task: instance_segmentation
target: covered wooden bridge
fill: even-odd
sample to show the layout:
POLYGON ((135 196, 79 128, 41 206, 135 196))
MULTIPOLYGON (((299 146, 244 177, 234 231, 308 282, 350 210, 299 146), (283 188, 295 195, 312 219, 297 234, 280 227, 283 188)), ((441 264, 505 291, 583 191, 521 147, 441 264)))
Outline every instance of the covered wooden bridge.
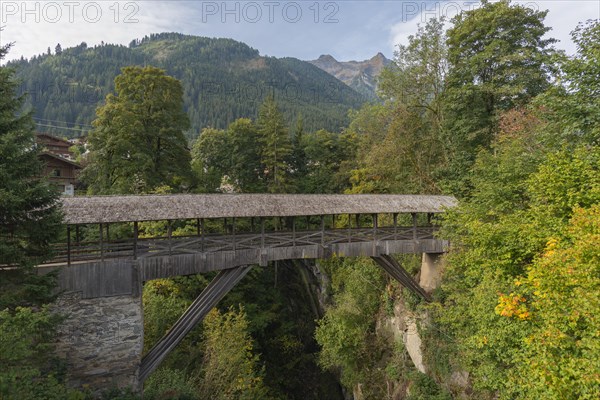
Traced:
POLYGON ((55 258, 42 268, 53 269, 60 266, 59 285, 65 292, 80 292, 84 299, 129 295, 139 296, 142 283, 153 279, 215 271, 221 271, 159 343, 144 356, 140 365, 138 378, 141 383, 183 338, 254 265, 264 266, 279 260, 366 256, 371 257, 392 276, 415 293, 427 299, 428 295, 390 255, 402 253, 443 253, 449 244, 436 236, 435 215, 455 205, 456 199, 446 196, 397 195, 301 195, 224 194, 220 195, 164 195, 75 197, 62 199, 66 239, 56 247, 55 258))

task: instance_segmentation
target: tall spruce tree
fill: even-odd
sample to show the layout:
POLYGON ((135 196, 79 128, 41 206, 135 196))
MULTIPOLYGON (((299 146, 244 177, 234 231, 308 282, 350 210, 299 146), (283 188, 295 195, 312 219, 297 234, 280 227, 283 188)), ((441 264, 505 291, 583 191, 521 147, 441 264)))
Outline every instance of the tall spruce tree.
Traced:
POLYGON ((267 191, 273 193, 282 193, 289 190, 288 174, 289 170, 289 158, 292 151, 291 143, 284 120, 273 95, 269 95, 261 106, 257 122, 260 140, 262 148, 261 160, 265 167, 265 180, 267 184, 267 191))
MULTIPOLYGON (((51 299, 52 280, 47 277, 38 276, 33 266, 49 257, 51 240, 59 234, 61 215, 57 206, 58 191, 42 178, 42 166, 38 156, 39 150, 36 146, 33 121, 30 113, 22 112, 24 96, 16 96, 18 84, 14 77, 14 71, 6 67, 0 67, 0 265, 9 265, 18 267, 0 275, 0 310, 17 306, 43 303, 51 299)), ((0 60, 6 55, 10 46, 0 47, 0 60)))

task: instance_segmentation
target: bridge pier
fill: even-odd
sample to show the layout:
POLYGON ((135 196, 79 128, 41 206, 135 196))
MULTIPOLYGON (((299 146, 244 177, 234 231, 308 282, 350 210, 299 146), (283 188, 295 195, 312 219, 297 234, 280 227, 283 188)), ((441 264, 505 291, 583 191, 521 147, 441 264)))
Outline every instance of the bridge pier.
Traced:
POLYGON ((82 298, 82 291, 62 294, 53 305, 53 310, 66 318, 59 328, 57 346, 57 355, 66 360, 69 373, 69 386, 77 388, 88 387, 97 392, 115 387, 122 388, 131 387, 138 390, 138 373, 143 347, 143 316, 141 295, 121 295, 97 298, 82 298))
POLYGON ((441 282, 441 276, 444 265, 442 257, 443 253, 423 253, 422 260, 419 284, 425 291, 430 292, 437 288, 441 282))

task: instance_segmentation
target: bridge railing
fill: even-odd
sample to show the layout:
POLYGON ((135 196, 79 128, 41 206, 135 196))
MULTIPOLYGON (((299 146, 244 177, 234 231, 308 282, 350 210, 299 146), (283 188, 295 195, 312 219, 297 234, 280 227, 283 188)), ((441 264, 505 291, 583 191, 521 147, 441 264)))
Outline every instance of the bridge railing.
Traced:
POLYGON ((341 243, 349 243, 404 240, 418 240, 433 239, 438 228, 434 226, 420 227, 406 227, 397 226, 393 227, 342 228, 318 230, 286 231, 274 231, 262 233, 205 234, 189 236, 166 236, 150 238, 127 239, 104 241, 99 240, 93 241, 61 243, 54 246, 54 258, 47 263, 65 263, 122 258, 129 259, 187 254, 208 253, 227 251, 247 250, 319 245, 326 246, 341 243))

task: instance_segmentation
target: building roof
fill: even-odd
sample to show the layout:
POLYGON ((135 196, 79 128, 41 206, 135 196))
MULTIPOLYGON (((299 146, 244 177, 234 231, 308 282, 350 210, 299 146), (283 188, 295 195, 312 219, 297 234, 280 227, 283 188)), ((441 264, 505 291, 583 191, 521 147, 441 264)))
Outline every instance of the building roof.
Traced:
POLYGON ((47 157, 52 158, 59 161, 69 165, 75 168, 76 169, 82 169, 81 165, 73 161, 54 153, 48 151, 44 151, 39 153, 40 157, 46 156, 47 157))
POLYGON ((180 194, 174 195, 108 196, 91 196, 66 198, 62 199, 65 224, 105 223, 206 218, 245 217, 304 216, 342 214, 405 213, 439 213, 456 205, 456 199, 451 196, 413 195, 352 195, 278 194, 180 194))
POLYGON ((73 145, 70 141, 54 135, 46 133, 36 133, 37 138, 39 143, 40 142, 44 142, 44 139, 48 139, 54 142, 58 145, 62 145, 65 147, 69 147, 73 145))

